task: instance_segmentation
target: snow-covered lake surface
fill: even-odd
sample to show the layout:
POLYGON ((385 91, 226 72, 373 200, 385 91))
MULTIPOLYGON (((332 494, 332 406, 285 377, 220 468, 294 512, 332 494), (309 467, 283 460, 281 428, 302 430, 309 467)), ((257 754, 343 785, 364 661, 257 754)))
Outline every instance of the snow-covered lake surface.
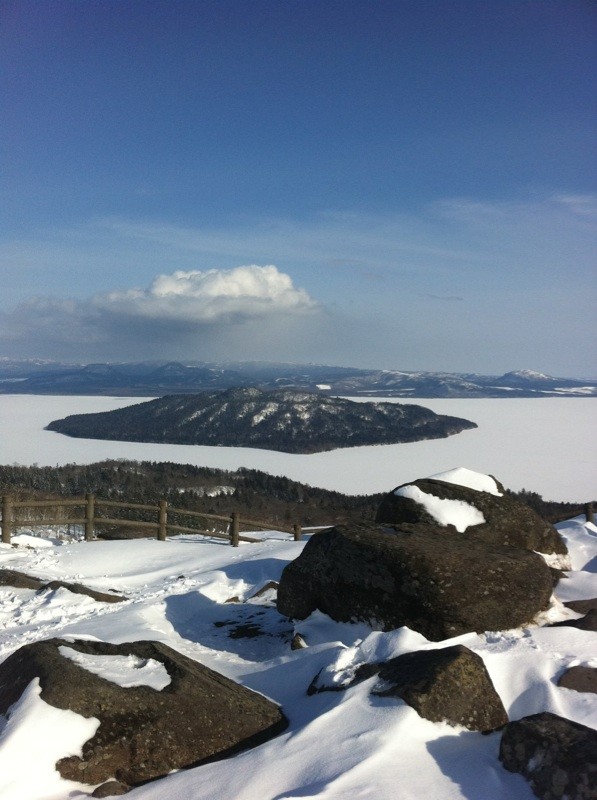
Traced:
MULTIPOLYGON (((528 782, 503 768, 498 759, 500 732, 487 735, 420 718, 414 709, 395 698, 371 698, 372 678, 344 691, 307 695, 308 686, 318 673, 341 678, 363 663, 381 661, 406 652, 463 644, 481 656, 511 721, 546 710, 597 729, 597 695, 558 687, 557 678, 572 665, 597 666, 596 634, 571 627, 549 627, 545 623, 579 617, 560 602, 596 596, 597 527, 578 518, 558 526, 570 550, 572 569, 556 588, 551 607, 536 623, 514 630, 467 634, 436 643, 406 627, 383 633, 365 624, 336 623, 318 610, 296 625, 277 613, 272 592, 254 596, 270 581, 279 581, 284 566, 299 555, 305 544, 275 531, 258 534, 264 541, 232 548, 223 542, 196 537, 177 537, 166 542, 151 540, 79 543, 36 547, 34 536, 16 537, 19 548, 0 544, 1 566, 50 579, 75 580, 102 591, 115 591, 128 597, 127 603, 105 604, 64 589, 37 591, 0 586, 0 663, 24 644, 52 637, 97 639, 116 643, 143 639, 159 641, 279 703, 290 722, 287 730, 267 743, 226 760, 178 772, 130 791, 130 800, 296 800, 300 798, 382 800, 535 800, 528 782), (253 619, 263 632, 254 638, 231 638, 230 627, 253 619), (298 632, 310 646, 292 652, 289 641, 298 632)), ((53 764, 62 757, 79 753, 84 742, 94 735, 98 722, 45 704, 36 678, 5 717, 0 716, 0 800, 86 800, 95 788, 61 779, 53 764)), ((82 665, 121 685, 131 666, 112 656, 82 665)))
POLYGON ((394 445, 349 448, 311 455, 295 455, 255 449, 132 443, 77 439, 44 430, 49 421, 72 414, 111 410, 144 401, 149 398, 128 398, 14 395, 2 395, 0 399, 0 464, 55 465, 70 463, 88 463, 109 458, 176 462, 228 469, 245 467, 285 476, 308 484, 352 494, 367 494, 389 490, 402 483, 461 466, 483 473, 493 474, 509 488, 537 491, 547 499, 577 501, 591 500, 596 495, 595 432, 597 428, 597 401, 584 398, 389 400, 389 402, 418 403, 438 413, 464 417, 477 423, 478 428, 444 439, 394 445))

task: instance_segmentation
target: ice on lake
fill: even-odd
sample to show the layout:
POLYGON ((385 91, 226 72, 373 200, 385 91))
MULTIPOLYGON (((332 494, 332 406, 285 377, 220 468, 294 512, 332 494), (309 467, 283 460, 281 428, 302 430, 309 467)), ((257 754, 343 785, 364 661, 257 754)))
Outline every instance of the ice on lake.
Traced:
POLYGON ((541 493, 547 500, 588 501, 597 494, 595 481, 594 432, 597 428, 597 402, 592 398, 497 399, 392 399, 388 402, 417 403, 438 413, 464 417, 477 423, 478 427, 447 438, 410 443, 344 449, 309 455, 281 453, 256 449, 105 441, 69 438, 43 429, 50 421, 72 414, 105 411, 145 401, 150 398, 129 397, 2 395, 0 399, 0 464, 59 465, 69 463, 90 463, 105 459, 126 459, 176 462, 224 469, 253 468, 316 486, 352 494, 367 494, 389 490, 402 483, 461 466, 497 477, 509 488, 517 490, 524 488, 541 493))

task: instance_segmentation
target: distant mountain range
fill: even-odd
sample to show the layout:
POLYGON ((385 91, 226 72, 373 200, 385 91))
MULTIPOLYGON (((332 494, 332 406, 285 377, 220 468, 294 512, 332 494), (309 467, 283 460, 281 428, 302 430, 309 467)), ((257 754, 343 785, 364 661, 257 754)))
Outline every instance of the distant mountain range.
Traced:
POLYGON ((40 394, 138 396, 161 396, 167 394, 185 394, 226 389, 241 386, 257 386, 263 389, 286 388, 337 395, 433 398, 496 398, 560 396, 564 397, 597 396, 597 380, 579 380, 553 377, 529 370, 512 371, 500 376, 487 376, 470 373, 415 372, 387 370, 377 371, 324 365, 250 362, 226 363, 190 363, 168 362, 106 363, 77 365, 38 361, 19 361, 0 358, 0 394, 40 394))
POLYGON ((376 402, 364 403, 321 394, 285 389, 265 391, 256 388, 244 387, 189 395, 171 395, 113 411, 70 416, 50 423, 46 429, 77 437, 126 441, 222 446, 251 447, 293 453, 313 453, 344 447, 409 442, 446 437, 477 425, 469 420, 437 414, 418 405, 376 402))

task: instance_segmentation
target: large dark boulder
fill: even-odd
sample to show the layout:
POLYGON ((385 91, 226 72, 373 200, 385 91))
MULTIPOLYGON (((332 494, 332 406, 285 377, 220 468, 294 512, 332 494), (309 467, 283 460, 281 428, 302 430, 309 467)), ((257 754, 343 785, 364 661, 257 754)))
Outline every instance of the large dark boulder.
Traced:
POLYGON ((552 591, 552 574, 540 555, 524 550, 498 545, 487 545, 452 529, 449 536, 440 526, 404 525, 389 527, 356 524, 349 526, 338 526, 312 536, 299 556, 284 569, 278 591, 277 608, 285 616, 303 619, 317 608, 338 621, 363 620, 389 630, 406 625, 431 639, 440 640, 467 632, 510 629, 531 621, 537 613, 547 608, 552 591))
POLYGON ((56 765, 63 778, 95 784, 115 778, 124 784, 133 785, 167 774, 173 770, 220 758, 267 740, 284 729, 287 722, 279 707, 270 701, 158 642, 140 641, 116 645, 92 641, 51 639, 22 647, 0 665, 0 713, 5 713, 34 678, 39 678, 42 700, 58 708, 71 710, 87 718, 94 717, 101 721, 94 736, 83 745, 82 758, 74 756, 63 758, 56 765), (170 683, 160 690, 144 685, 125 688, 85 669, 60 652, 62 646, 90 656, 134 656, 144 662, 151 658, 162 664, 170 677, 170 683))
POLYGON ((471 730, 486 732, 503 727, 508 721, 508 716, 481 657, 461 644, 435 650, 424 650, 404 654, 394 658, 381 665, 379 673, 379 682, 371 689, 374 695, 399 697, 411 706, 423 717, 432 721, 446 721, 454 725, 461 725, 471 730))
POLYGON ((371 690, 372 695, 400 698, 417 711, 420 716, 434 722, 445 721, 453 725, 460 725, 475 731, 488 732, 501 728, 508 722, 508 716, 481 657, 461 644, 433 650, 422 650, 403 654, 382 663, 367 663, 360 666, 350 682, 342 684, 320 684, 321 672, 314 680, 308 690, 308 695, 326 691, 342 691, 377 674, 378 679, 371 690))
MULTIPOLYGON (((507 494, 502 484, 494 479, 499 495, 432 478, 425 478, 400 486, 384 496, 377 513, 376 522, 395 524, 408 523, 439 524, 422 502, 395 493, 414 486, 425 494, 444 500, 464 502, 481 512, 485 521, 465 528, 469 536, 487 544, 507 545, 545 553, 567 554, 567 549, 557 530, 544 521, 533 509, 507 494)), ((446 526, 444 530, 448 535, 452 527, 446 526)))
POLYGON ((597 731, 580 724, 547 712, 543 712, 508 724, 503 732, 500 748, 500 759, 507 770, 521 774, 528 780, 535 795, 543 800, 595 800, 597 783, 597 731))

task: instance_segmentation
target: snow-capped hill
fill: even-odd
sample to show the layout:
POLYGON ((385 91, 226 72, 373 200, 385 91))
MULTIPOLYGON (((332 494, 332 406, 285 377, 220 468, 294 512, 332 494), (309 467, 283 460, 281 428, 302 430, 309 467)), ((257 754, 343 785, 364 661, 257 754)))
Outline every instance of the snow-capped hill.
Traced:
POLYGON ((553 377, 540 372, 526 369, 509 372, 492 382, 494 387, 501 387, 533 393, 546 392, 557 392, 573 390, 581 394, 583 389, 589 388, 578 381, 553 377))
POLYGON ((248 447, 296 453, 316 452, 354 446, 406 442, 445 437, 477 425, 464 419, 439 415, 421 406, 390 403, 360 403, 316 393, 286 389, 265 391, 252 387, 238 387, 221 392, 205 392, 198 394, 172 395, 110 412, 72 416, 50 423, 47 429, 77 437, 131 441, 248 447))
POLYGON ((527 369, 511 371, 502 376, 503 379, 513 381, 517 380, 528 381, 552 381, 557 379, 543 373, 527 369))

